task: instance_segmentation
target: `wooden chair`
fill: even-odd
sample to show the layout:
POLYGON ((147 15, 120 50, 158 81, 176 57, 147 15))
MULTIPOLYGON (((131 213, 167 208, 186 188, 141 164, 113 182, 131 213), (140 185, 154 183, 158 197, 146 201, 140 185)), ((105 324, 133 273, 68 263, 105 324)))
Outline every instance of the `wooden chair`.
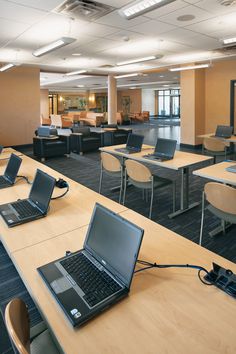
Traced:
POLYGON ((101 193, 103 175, 103 171, 104 172, 112 177, 116 177, 120 178, 120 186, 119 203, 121 203, 122 194, 123 190, 123 169, 120 160, 116 157, 110 154, 105 152, 101 152, 101 170, 100 174, 99 191, 100 195, 101 193))
POLYGON ((203 226, 204 222, 205 206, 205 198, 209 204, 207 207, 208 210, 216 216, 221 219, 222 225, 222 230, 225 235, 225 225, 227 221, 232 224, 236 224, 236 189, 232 187, 220 183, 214 182, 210 182, 205 185, 202 197, 202 211, 200 233, 199 244, 202 245, 203 226))
POLYGON ((213 138, 209 137, 210 138, 204 138, 203 143, 203 151, 202 149, 203 154, 204 154, 215 157, 214 158, 214 163, 216 163, 216 157, 219 156, 223 156, 226 158, 228 150, 228 143, 226 143, 223 141, 217 138, 213 138))
POLYGON ((173 185, 173 213, 175 210, 175 181, 165 178, 160 177, 152 174, 150 170, 144 165, 136 161, 129 159, 125 160, 125 167, 126 167, 125 171, 124 192, 123 204, 124 204, 126 195, 126 187, 128 182, 135 186, 144 190, 151 190, 151 197, 150 204, 149 217, 151 220, 152 212, 153 200, 154 192, 154 188, 161 188, 171 184, 173 185))
POLYGON ((19 298, 14 298, 16 299, 11 300, 6 307, 5 314, 5 320, 7 329, 10 337, 16 348, 20 354, 58 354, 59 352, 54 343, 48 330, 47 329, 40 333, 35 336, 31 342, 30 334, 29 317, 27 308, 25 303, 19 298))

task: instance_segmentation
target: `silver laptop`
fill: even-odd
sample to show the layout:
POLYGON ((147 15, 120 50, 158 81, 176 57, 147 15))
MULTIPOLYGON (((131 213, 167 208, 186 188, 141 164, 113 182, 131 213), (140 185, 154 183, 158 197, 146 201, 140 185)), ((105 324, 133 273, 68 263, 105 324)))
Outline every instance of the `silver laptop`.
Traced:
POLYGON ((176 148, 177 141, 176 140, 159 138, 158 137, 157 142, 155 148, 154 153, 142 156, 148 159, 159 161, 165 161, 173 159, 176 148))
POLYGON ((144 136, 136 134, 130 133, 127 140, 126 147, 124 148, 118 148, 114 150, 116 151, 129 154, 136 153, 141 151, 144 138, 144 136))
POLYGON ((115 303, 121 299, 129 293, 131 283, 143 235, 143 230, 114 212, 97 203, 95 206, 84 244, 83 249, 43 266, 39 267, 38 270, 55 298, 70 321, 73 326, 80 325, 115 303))
POLYGON ((42 126, 38 128, 37 132, 39 137, 52 138, 58 137, 57 136, 57 129, 48 127, 46 126, 42 126))
POLYGON ((14 184, 19 170, 22 160, 20 157, 14 154, 11 154, 7 165, 5 170, 4 175, 0 176, 0 189, 10 187, 14 184))
POLYGON ((11 227, 41 218, 47 215, 48 210, 51 197, 54 189, 55 183, 55 179, 44 172, 38 169, 35 176, 30 192, 28 199, 18 200, 13 202, 0 205, 0 214, 9 227, 11 227))

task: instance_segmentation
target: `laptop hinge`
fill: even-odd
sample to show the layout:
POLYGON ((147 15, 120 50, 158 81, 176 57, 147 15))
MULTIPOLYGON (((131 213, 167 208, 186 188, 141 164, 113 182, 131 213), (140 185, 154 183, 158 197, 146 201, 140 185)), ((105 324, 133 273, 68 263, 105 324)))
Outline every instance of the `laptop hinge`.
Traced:
POLYGON ((32 205, 38 209, 42 214, 45 214, 45 212, 35 203, 29 198, 28 200, 30 203, 32 205))

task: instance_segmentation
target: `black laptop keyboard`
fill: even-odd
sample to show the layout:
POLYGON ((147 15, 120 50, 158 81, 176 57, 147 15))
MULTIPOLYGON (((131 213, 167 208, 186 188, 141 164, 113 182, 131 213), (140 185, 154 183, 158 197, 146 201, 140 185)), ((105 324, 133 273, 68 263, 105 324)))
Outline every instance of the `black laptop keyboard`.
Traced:
POLYGON ((11 203, 12 206, 16 211, 17 212, 20 219, 23 219, 28 217, 42 215, 42 214, 37 208, 32 205, 26 200, 22 200, 17 202, 11 203))
POLYGON ((2 188, 6 186, 9 186, 11 184, 2 176, 0 176, 0 188, 2 188))
POLYGON ((85 294, 84 299, 92 308, 94 306, 106 298, 120 290, 121 286, 110 277, 105 271, 101 271, 94 265, 90 261, 83 253, 79 253, 60 262, 61 264, 85 294))

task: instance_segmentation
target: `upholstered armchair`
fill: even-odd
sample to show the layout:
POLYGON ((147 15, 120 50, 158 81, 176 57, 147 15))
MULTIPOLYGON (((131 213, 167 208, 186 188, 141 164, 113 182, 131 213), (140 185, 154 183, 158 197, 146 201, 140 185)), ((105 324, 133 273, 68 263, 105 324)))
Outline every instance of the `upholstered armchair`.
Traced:
POLYGON ((36 129, 35 135, 36 133, 36 137, 33 138, 33 152, 34 156, 36 156, 42 160, 40 161, 45 161, 45 159, 49 157, 53 157, 65 155, 69 155, 70 153, 70 137, 68 136, 58 136, 57 134, 57 130, 55 129, 50 129, 50 134, 55 136, 50 138, 38 136, 37 131, 36 129))
POLYGON ((100 126, 105 129, 103 140, 104 146, 115 145, 122 144, 126 144, 129 133, 133 133, 131 129, 124 129, 118 128, 117 124, 106 124, 108 125, 100 126))
POLYGON ((101 133, 93 132, 92 133, 89 127, 73 127, 72 129, 72 133, 70 136, 71 151, 77 153, 81 155, 85 152, 96 150, 101 146, 101 133))

